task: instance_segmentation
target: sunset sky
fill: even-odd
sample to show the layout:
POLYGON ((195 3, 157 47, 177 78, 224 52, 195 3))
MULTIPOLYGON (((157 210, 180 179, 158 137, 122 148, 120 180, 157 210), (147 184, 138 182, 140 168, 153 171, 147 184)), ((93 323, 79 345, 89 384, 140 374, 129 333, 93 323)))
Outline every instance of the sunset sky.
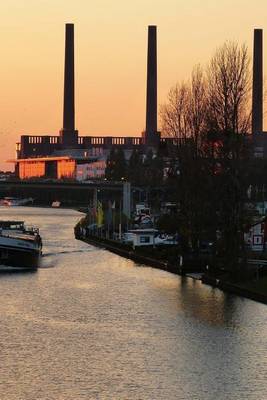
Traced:
MULTIPOLYGON (((252 51, 253 28, 264 28, 264 43, 267 43, 267 0, 222 0, 218 2, 211 0, 136 0, 132 1, 122 0, 2 0, 0 6, 1 23, 0 28, 1 57, 0 72, 1 88, 0 105, 1 109, 0 144, 0 169, 10 169, 11 165, 3 162, 15 156, 15 142, 19 140, 20 134, 57 134, 62 126, 64 47, 65 22, 75 23, 76 126, 81 135, 112 135, 139 136, 145 125, 146 54, 147 48, 147 26, 151 24, 158 26, 158 105, 163 103, 171 86, 178 81, 189 77, 193 66, 197 63, 205 64, 217 47, 227 40, 236 40, 241 43, 245 42, 252 51)), ((267 44, 264 48, 266 54, 267 44)))

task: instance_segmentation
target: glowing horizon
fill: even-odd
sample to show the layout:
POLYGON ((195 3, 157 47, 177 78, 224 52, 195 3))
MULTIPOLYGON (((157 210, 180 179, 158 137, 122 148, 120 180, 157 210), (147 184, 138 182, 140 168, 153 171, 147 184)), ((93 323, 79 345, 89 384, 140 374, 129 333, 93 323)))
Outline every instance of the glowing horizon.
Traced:
MULTIPOLYGON (((77 0, 75 6, 72 1, 54 0, 27 1, 27 6, 18 0, 11 0, 6 4, 0 4, 2 18, 1 35, 2 40, 1 87, 1 151, 0 156, 1 169, 8 169, 12 166, 3 161, 14 158, 15 144, 22 134, 57 135, 62 127, 64 51, 65 22, 75 23, 75 70, 76 128, 81 136, 89 135, 114 136, 140 136, 145 126, 147 31, 147 25, 157 25, 158 35, 158 107, 165 101, 169 90, 177 81, 189 79, 194 64, 206 65, 216 48, 228 40, 235 40, 247 44, 252 54, 253 28, 261 28, 266 32, 267 8, 264 1, 257 0, 252 4, 248 1, 236 0, 234 6, 230 0, 226 0, 221 4, 216 4, 210 0, 200 2, 196 0, 188 0, 187 4, 176 5, 178 1, 140 0, 127 4, 121 0, 117 0, 116 4, 108 0, 100 0, 95 4, 89 4, 84 0, 77 0)), ((267 50, 264 40, 264 55, 267 50)))

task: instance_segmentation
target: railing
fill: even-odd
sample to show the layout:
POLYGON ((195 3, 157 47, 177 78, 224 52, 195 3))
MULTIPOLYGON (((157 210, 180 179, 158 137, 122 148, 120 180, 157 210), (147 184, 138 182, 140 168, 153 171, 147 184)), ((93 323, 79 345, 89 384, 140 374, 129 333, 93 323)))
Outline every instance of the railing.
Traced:
POLYGON ((78 143, 79 145, 90 146, 94 147, 95 146, 108 146, 106 147, 115 146, 133 146, 142 145, 142 138, 140 137, 122 137, 100 136, 96 136, 98 137, 90 136, 81 136, 83 137, 78 137, 78 143))
POLYGON ((61 138, 58 136, 50 136, 49 139, 49 143, 52 144, 57 144, 61 141, 59 139, 61 138))
MULTIPOLYGON (((143 144, 143 140, 142 137, 124 137, 102 136, 78 136, 78 145, 85 146, 113 146, 111 145, 120 146, 138 146, 143 144)), ((61 136, 51 136, 47 135, 41 136, 31 136, 25 135, 26 141, 28 144, 32 144, 36 145, 41 144, 61 144, 61 136)), ((159 139, 162 144, 168 144, 176 146, 181 144, 185 140, 181 138, 176 138, 167 137, 159 139)), ((16 145, 20 146, 20 142, 16 145)))
MULTIPOLYGON (((29 144, 50 144, 56 144, 60 143, 61 139, 60 136, 50 136, 44 135, 46 136, 27 136, 23 137, 26 138, 26 142, 29 144)), ((20 145, 20 143, 17 144, 20 145)))
MULTIPOLYGON (((143 137, 124 137, 102 136, 78 136, 78 146, 82 148, 99 147, 103 147, 109 148, 113 146, 124 147, 132 147, 139 146, 143 145, 143 137)), ((61 136, 55 136, 45 135, 43 136, 23 135, 21 139, 25 145, 34 145, 34 147, 38 148, 43 145, 50 146, 58 145, 63 144, 61 136)), ((164 143, 166 141, 170 142, 174 139, 164 139, 164 143)), ((21 145, 19 142, 17 145, 17 150, 21 145)))
POLYGON ((43 139, 42 136, 29 136, 28 139, 28 143, 31 144, 39 144, 43 143, 43 139))

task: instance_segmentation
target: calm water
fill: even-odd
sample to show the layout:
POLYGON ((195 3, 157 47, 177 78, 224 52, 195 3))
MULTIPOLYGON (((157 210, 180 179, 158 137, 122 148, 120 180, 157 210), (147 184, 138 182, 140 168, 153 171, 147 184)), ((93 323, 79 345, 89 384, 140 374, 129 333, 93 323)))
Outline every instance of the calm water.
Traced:
POLYGON ((40 227, 44 243, 44 266, 35 273, 0 275, 0 400, 56 400, 101 399, 176 400, 253 399, 258 400, 267 399, 267 306, 258 303, 223 293, 190 279, 186 279, 158 270, 138 265, 133 262, 75 240, 73 236, 73 226, 80 217, 79 213, 69 210, 17 208, 1 208, 1 219, 21 218, 40 227))

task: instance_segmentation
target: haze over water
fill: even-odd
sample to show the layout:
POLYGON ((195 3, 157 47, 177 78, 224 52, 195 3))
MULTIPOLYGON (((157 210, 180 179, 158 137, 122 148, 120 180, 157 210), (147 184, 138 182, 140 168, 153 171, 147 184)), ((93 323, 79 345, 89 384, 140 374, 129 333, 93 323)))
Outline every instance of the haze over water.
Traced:
POLYGON ((73 228, 81 214, 74 211, 33 208, 1 208, 1 219, 24 219, 39 226, 44 244, 44 266, 35 273, 0 275, 0 378, 0 399, 5 400, 140 399, 144 400, 159 399, 213 400, 218 399, 265 399, 267 390, 266 306, 249 300, 226 294, 195 281, 143 266, 75 240, 73 236, 73 228))

